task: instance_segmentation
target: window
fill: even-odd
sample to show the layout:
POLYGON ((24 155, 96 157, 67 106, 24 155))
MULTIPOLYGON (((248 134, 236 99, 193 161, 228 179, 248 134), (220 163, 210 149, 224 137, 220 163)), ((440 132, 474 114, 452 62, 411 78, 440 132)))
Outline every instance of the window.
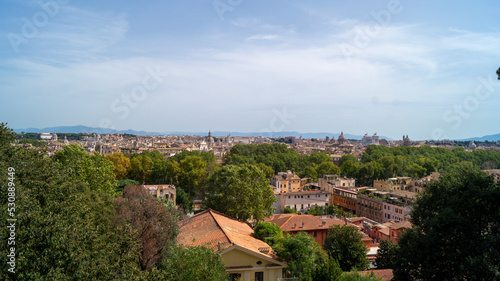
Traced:
POLYGON ((264 281, 264 273, 262 272, 255 272, 255 281, 264 281))
POLYGON ((317 232, 313 232, 313 235, 316 239, 317 235, 317 232))
POLYGON ((233 281, 240 280, 241 278, 241 274, 239 273, 234 273, 230 274, 230 280, 233 281))

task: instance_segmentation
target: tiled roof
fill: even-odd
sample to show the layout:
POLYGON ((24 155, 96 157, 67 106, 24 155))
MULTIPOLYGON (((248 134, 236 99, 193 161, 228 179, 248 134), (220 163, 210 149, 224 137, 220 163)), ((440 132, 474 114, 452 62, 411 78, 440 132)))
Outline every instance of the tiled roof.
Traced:
MULTIPOLYGON (((277 214, 264 221, 275 223, 282 231, 294 232, 295 231, 303 231, 324 229, 328 229, 334 225, 343 225, 347 222, 339 219, 321 219, 315 216, 311 215, 282 214, 277 214)), ((347 225, 354 225, 348 222, 347 225)))
POLYGON ((359 271, 358 273, 362 275, 375 275, 376 277, 381 279, 385 281, 389 281, 392 280, 393 276, 393 272, 392 269, 377 269, 375 270, 359 271))
POLYGON ((188 246, 204 246, 212 249, 215 251, 221 251, 234 245, 236 245, 257 253, 262 254, 270 258, 276 258, 271 251, 271 247, 266 243, 253 237, 253 229, 247 224, 228 217, 221 213, 208 209, 189 218, 184 220, 179 223, 179 234, 177 238, 177 243, 188 246), (262 252, 261 249, 268 249, 269 252, 262 252))
POLYGON ((399 222, 389 227, 392 229, 409 228, 413 227, 412 226, 412 224, 410 222, 406 221, 402 222, 399 222))

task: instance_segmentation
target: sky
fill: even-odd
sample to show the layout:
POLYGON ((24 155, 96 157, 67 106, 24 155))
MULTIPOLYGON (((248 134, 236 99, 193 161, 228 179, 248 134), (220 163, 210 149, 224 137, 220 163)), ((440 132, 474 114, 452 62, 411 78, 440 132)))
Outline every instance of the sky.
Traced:
POLYGON ((407 134, 412 139, 456 139, 500 133, 500 82, 495 73, 500 66, 500 4, 496 1, 459 1, 401 0, 380 1, 216 0, 85 1, 73 0, 3 0, 0 5, 0 120, 15 128, 85 125, 85 126, 165 132, 174 131, 197 132, 210 131, 265 132, 344 132, 361 135, 378 133, 396 140, 407 134))

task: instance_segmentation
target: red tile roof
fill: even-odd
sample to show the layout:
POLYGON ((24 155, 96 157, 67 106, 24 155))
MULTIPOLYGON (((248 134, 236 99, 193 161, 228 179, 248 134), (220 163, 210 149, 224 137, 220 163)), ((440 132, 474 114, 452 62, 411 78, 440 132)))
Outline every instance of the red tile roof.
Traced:
POLYGON ((403 222, 399 222, 392 225, 389 227, 392 229, 409 228, 408 229, 412 227, 412 224, 410 222, 406 221, 403 222))
POLYGON ((393 272, 392 269, 377 269, 375 270, 359 271, 359 274, 364 275, 374 275, 378 278, 380 278, 385 281, 389 281, 392 280, 393 276, 393 272))
POLYGON ((210 248, 216 251, 221 251, 235 245, 237 245, 254 252, 265 255, 270 258, 275 258, 270 246, 266 243, 253 237, 253 229, 247 224, 233 219, 221 213, 208 209, 189 218, 184 220, 179 223, 180 230, 177 239, 177 243, 188 246, 202 246, 210 248), (269 252, 264 251, 265 248, 269 252))
MULTIPOLYGON (((265 221, 274 223, 283 231, 293 232, 298 231, 318 230, 323 229, 328 229, 334 225, 342 225, 346 224, 345 220, 335 219, 322 219, 312 215, 281 214, 276 214, 265 220, 265 221)), ((347 222, 347 225, 354 226, 352 223, 347 222)))

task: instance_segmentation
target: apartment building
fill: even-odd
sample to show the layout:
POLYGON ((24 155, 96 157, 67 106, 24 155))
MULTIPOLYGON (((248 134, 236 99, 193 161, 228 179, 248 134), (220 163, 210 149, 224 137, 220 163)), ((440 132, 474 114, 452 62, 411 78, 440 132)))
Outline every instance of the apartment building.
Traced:
POLYGON ((276 175, 270 179, 270 183, 274 188, 276 191, 280 193, 295 192, 302 190, 302 182, 299 176, 293 172, 289 170, 286 172, 280 172, 276 175))

